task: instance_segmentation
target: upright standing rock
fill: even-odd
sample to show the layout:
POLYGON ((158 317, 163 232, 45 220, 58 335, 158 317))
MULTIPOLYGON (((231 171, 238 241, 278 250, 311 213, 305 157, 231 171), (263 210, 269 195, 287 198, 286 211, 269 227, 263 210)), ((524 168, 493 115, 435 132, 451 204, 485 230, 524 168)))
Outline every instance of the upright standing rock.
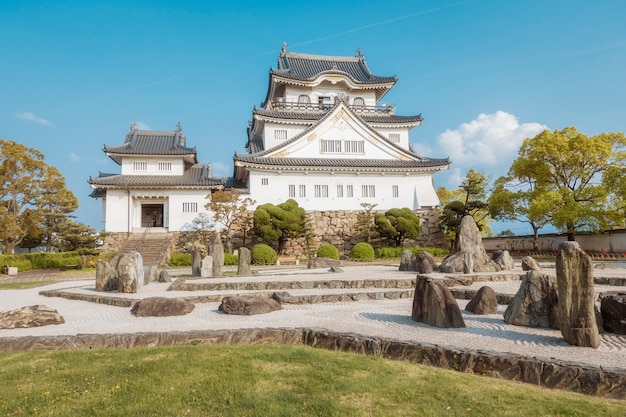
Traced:
POLYGON ((442 281, 418 275, 414 295, 412 311, 412 320, 419 322, 423 322, 437 327, 448 328, 456 328, 465 327, 464 321, 459 307, 454 297, 448 288, 442 281))
POLYGON ((138 277, 136 263, 134 257, 125 255, 118 261, 117 274, 119 281, 119 291, 123 293, 136 293, 139 287, 140 287, 138 281, 143 281, 143 273, 138 277))
POLYGON ((420 252, 415 256, 414 265, 414 270, 420 274, 429 274, 433 272, 437 265, 435 259, 430 253, 426 252, 420 252))
POLYGON ((500 266, 504 270, 514 270, 514 261, 510 254, 508 250, 499 250, 495 251, 491 259, 500 266))
POLYGON ((414 255, 412 250, 408 249, 403 249, 401 255, 401 260, 400 262, 399 271, 414 271, 414 255))
POLYGON ((243 247, 239 249, 238 256, 238 266, 237 275, 251 275, 251 251, 247 248, 243 247))
POLYGON ((516 295, 512 298, 505 311, 504 316, 504 321, 509 324, 530 327, 555 328, 559 328, 557 314, 557 283, 555 277, 535 270, 532 270, 527 272, 516 295))
POLYGON ((497 297, 494 291, 490 286, 484 286, 479 289, 474 297, 470 300, 466 306, 465 310, 472 312, 472 313, 480 315, 495 314, 497 313, 497 297))
POLYGON ((572 345, 586 347, 598 348, 600 344, 600 336, 595 317, 594 302, 593 264, 591 257, 584 252, 576 242, 564 242, 559 245, 556 263, 556 268, 558 287, 558 316, 561 332, 565 340, 572 345))
POLYGON ((487 254, 482 243, 482 237, 473 217, 468 215, 463 218, 460 225, 458 239, 459 251, 445 258, 440 266, 440 270, 444 272, 462 272, 466 273, 477 272, 492 272, 501 270, 500 266, 493 261, 487 254))
POLYGON ((201 272, 200 276, 203 278, 209 278, 213 276, 213 258, 210 256, 206 256, 202 259, 201 266, 201 272))
POLYGON ((202 258, 202 254, 200 250, 196 249, 195 249, 191 251, 192 263, 192 271, 191 276, 194 277, 201 277, 202 275, 201 268, 202 258))
POLYGON ((540 266, 535 259, 530 256, 526 256, 522 258, 521 263, 522 270, 526 271, 533 270, 537 271, 541 271, 541 267, 540 266))
POLYGON ((108 262, 102 259, 98 259, 96 266, 96 281, 95 288, 98 292, 118 290, 117 278, 114 271, 108 262))
POLYGON ((209 254, 213 259, 213 277, 219 277, 223 276, 224 254, 224 250, 221 238, 219 233, 215 233, 213 238, 209 246, 209 254))

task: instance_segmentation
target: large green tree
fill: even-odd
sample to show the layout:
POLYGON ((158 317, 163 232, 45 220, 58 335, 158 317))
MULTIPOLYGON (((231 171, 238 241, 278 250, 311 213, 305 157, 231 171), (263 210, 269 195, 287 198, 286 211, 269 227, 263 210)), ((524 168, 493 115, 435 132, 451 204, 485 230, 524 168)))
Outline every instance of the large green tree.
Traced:
POLYGON ((13 253, 15 248, 33 229, 40 222, 41 214, 38 205, 42 195, 46 191, 42 181, 48 168, 46 164, 42 153, 34 149, 26 147, 13 141, 0 140, 0 240, 4 245, 6 253, 13 253))
POLYGON ((395 208, 387 211, 383 214, 376 215, 375 220, 376 228, 380 236, 388 239, 393 242, 394 246, 400 246, 404 241, 409 239, 414 240, 419 236, 420 230, 420 219, 410 208, 395 208))
POLYGON ((63 233, 62 226, 72 217, 71 213, 75 211, 78 207, 78 200, 72 192, 66 188, 65 179, 57 168, 50 166, 44 173, 42 180, 42 186, 46 191, 38 198, 37 206, 41 214, 41 227, 46 247, 46 251, 50 252, 53 245, 53 238, 63 233))
POLYGON ((528 223, 531 227, 533 231, 533 248, 538 251, 539 234, 539 230, 550 222, 550 214, 548 208, 541 205, 550 199, 541 198, 543 194, 549 191, 536 188, 535 182, 531 179, 523 176, 517 176, 514 171, 510 171, 508 176, 504 176, 499 178, 495 181, 493 189, 488 201, 489 205, 489 214, 493 219, 505 221, 518 221, 528 223))
POLYGON ((90 226, 79 223, 69 219, 65 219, 60 226, 61 231, 55 244, 56 248, 61 251, 69 251, 92 250, 96 248, 98 237, 94 229, 90 226))
MULTIPOLYGON (((626 139, 623 133, 604 133, 594 136, 589 136, 580 132, 575 127, 567 127, 562 130, 545 130, 534 137, 526 139, 520 148, 518 156, 510 168, 509 177, 518 181, 526 182, 531 193, 526 198, 528 214, 537 219, 550 219, 550 223, 558 229, 567 233, 569 240, 574 240, 576 232, 582 230, 597 231, 623 224, 624 212, 624 203, 623 182, 626 177, 625 173, 626 159, 624 151, 626 139)), ((524 216, 524 212, 519 212, 520 216, 524 216)))
POLYGON ((254 212, 254 231, 263 241, 276 247, 279 254, 283 252, 286 242, 290 239, 296 238, 303 234, 306 229, 306 214, 304 209, 298 206, 298 203, 294 199, 290 199, 282 203, 275 205, 269 203, 258 206, 254 212))

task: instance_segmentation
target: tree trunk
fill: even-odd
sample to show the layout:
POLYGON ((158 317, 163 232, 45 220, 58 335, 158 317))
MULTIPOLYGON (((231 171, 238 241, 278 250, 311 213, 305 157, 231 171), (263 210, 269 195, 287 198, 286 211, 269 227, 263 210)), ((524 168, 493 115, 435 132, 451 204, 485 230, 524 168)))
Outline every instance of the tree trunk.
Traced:
POLYGON ((573 224, 568 224, 567 227, 567 240, 570 241, 575 241, 575 229, 573 224))
POLYGON ((533 225, 534 236, 532 244, 533 244, 533 250, 536 252, 538 252, 539 248, 538 241, 539 243, 539 236, 538 232, 539 228, 538 228, 533 225))

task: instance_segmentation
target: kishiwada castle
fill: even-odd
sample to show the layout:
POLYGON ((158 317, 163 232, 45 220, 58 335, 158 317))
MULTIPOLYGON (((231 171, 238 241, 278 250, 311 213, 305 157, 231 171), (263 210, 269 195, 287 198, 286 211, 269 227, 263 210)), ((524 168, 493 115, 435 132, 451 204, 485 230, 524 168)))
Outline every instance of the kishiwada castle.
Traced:
POLYGON ((409 141, 409 131, 422 123, 422 115, 397 116, 395 107, 381 101, 397 81, 397 77, 373 75, 360 49, 355 56, 323 56, 290 52, 283 44, 276 69, 270 68, 267 94, 260 108, 254 107, 247 131, 246 153, 234 155, 232 178, 213 178, 211 166, 198 161, 195 147, 189 145, 180 125, 174 131, 156 131, 138 130, 133 122, 122 144, 104 146, 103 152, 121 166, 121 173, 100 175, 89 179, 93 197, 101 200, 106 232, 116 233, 138 233, 149 227, 168 232, 191 230, 199 213, 206 213, 207 196, 218 190, 236 189, 242 196, 252 198, 258 205, 267 203, 278 204, 292 198, 309 213, 318 238, 328 241, 345 239, 353 228, 357 213, 363 210, 362 203, 377 204, 375 211, 406 207, 411 208, 423 219, 422 238, 427 240, 438 229, 434 208, 440 204, 433 185, 433 174, 450 167, 450 159, 435 159, 416 154, 409 141))

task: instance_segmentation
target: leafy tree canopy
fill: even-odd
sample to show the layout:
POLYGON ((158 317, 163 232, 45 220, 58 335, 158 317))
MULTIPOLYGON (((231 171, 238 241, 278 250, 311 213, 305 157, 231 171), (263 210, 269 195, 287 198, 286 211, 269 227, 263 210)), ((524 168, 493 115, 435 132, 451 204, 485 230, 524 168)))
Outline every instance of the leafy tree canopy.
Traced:
POLYGON ((419 236, 420 230, 420 219, 410 208, 395 208, 389 210, 383 214, 380 214, 375 217, 375 221, 378 233, 382 236, 392 241, 395 246, 400 246, 404 240, 410 239, 415 240, 419 236))
POLYGON ((286 243, 290 239, 298 237, 306 230, 306 214, 304 209, 298 206, 298 203, 294 199, 290 199, 282 203, 275 205, 269 203, 258 206, 254 213, 254 224, 253 228, 256 235, 260 237, 264 242, 276 244, 278 248, 278 253, 282 253, 286 243))
POLYGON ((245 228, 248 217, 248 207, 256 203, 254 200, 248 197, 243 198, 235 188, 230 191, 218 191, 206 196, 211 201, 205 205, 205 208, 212 211, 216 221, 224 225, 226 230, 225 249, 227 253, 232 253, 232 230, 234 227, 245 228))

